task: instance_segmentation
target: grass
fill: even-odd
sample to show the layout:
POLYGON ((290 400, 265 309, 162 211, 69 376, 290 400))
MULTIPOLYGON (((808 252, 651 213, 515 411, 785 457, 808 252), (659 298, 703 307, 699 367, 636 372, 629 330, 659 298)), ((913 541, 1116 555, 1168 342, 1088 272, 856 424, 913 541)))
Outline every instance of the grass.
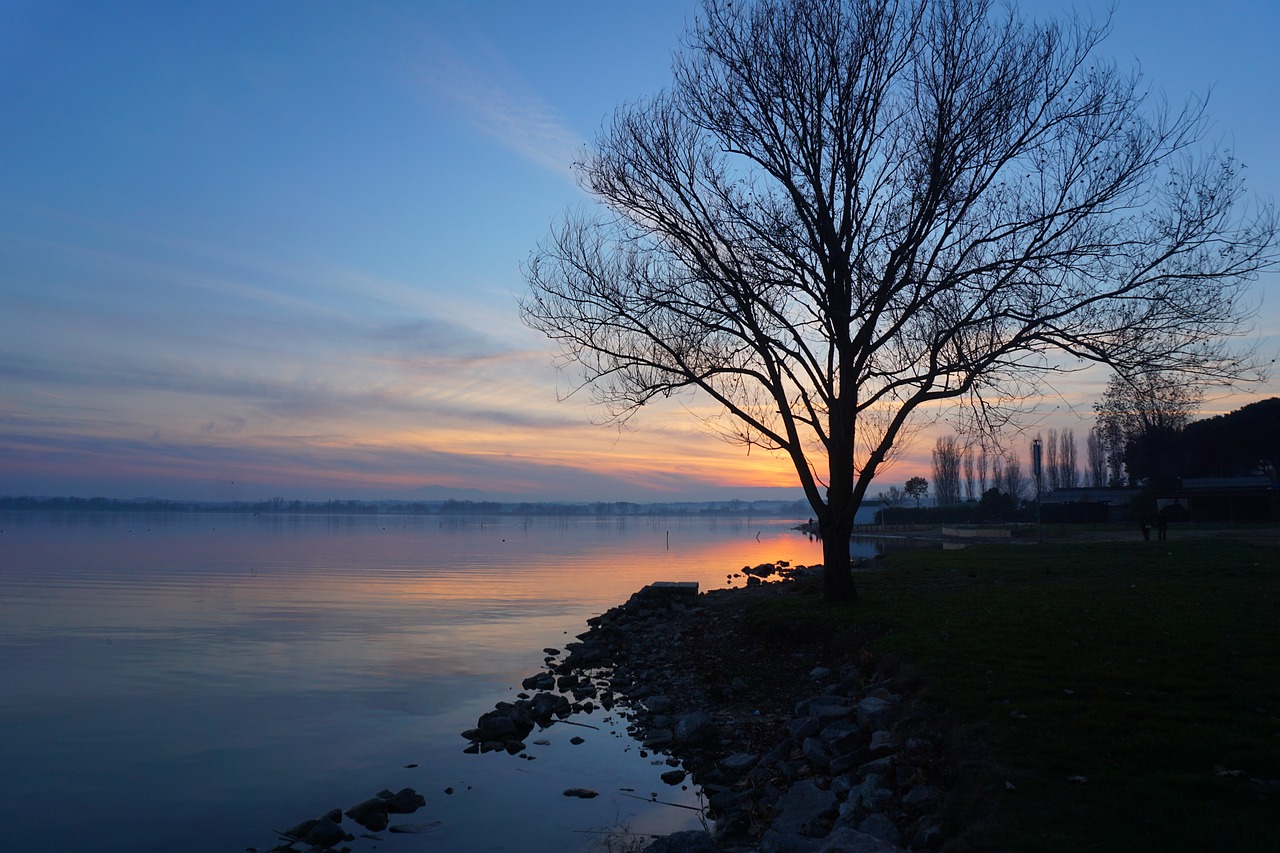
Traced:
POLYGON ((751 615, 761 625, 786 623, 799 634, 874 638, 874 654, 904 660, 919 679, 922 698, 958 727, 973 747, 957 768, 957 809, 949 817, 956 850, 1280 850, 1280 555, 1274 547, 1223 540, 983 546, 957 551, 908 551, 889 557, 883 570, 858 575, 860 602, 851 606, 819 605, 808 597, 783 597, 751 615))

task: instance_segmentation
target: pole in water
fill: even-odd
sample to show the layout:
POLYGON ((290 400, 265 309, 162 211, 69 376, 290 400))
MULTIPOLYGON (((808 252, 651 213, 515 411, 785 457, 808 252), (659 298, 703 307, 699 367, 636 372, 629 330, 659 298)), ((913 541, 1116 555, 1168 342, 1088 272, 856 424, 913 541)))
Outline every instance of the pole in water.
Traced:
POLYGON ((669 550, 669 531, 666 531, 666 550, 669 550))

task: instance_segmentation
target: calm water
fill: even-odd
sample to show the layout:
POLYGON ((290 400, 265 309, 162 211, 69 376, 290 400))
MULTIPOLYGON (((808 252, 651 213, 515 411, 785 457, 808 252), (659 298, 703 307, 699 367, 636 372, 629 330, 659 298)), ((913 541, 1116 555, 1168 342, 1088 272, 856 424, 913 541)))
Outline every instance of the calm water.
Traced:
POLYGON ((600 713, 572 718, 601 730, 559 725, 530 736, 532 762, 501 754, 465 755, 460 733, 542 667, 543 646, 560 647, 586 628, 584 622, 652 580, 696 580, 704 589, 732 585, 726 574, 763 561, 821 562, 821 546, 790 530, 793 520, 588 519, 80 514, 17 513, 0 517, 0 848, 27 851, 238 851, 275 844, 272 830, 369 798, 382 788, 414 787, 428 798, 425 809, 394 822, 440 822, 423 835, 382 834, 383 841, 356 838, 356 851, 586 851, 599 836, 591 832, 624 823, 637 832, 661 833, 698 826, 695 812, 626 795, 694 804, 695 793, 663 786, 658 767, 600 713), (563 798, 568 786, 600 790, 594 801, 563 798))

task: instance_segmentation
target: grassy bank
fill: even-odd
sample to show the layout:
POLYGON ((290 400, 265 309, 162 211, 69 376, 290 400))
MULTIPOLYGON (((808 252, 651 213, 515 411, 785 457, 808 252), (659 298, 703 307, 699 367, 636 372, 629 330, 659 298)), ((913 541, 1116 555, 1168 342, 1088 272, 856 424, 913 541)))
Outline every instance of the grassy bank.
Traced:
POLYGON ((761 629, 786 625, 793 636, 873 637, 876 655, 897 657, 920 679, 922 696, 965 734, 957 749, 960 798, 952 819, 961 850, 1280 850, 1280 555, 1274 547, 1222 540, 1156 542, 981 546, 959 551, 902 552, 885 561, 882 569, 858 575, 861 602, 848 608, 820 604, 808 596, 773 600, 751 616, 761 629))

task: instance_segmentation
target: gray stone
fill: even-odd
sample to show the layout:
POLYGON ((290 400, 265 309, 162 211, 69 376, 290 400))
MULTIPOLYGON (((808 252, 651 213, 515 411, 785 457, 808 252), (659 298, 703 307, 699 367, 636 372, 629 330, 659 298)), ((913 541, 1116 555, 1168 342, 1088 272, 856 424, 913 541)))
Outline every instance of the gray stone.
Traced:
POLYGON ((699 830, 687 830, 656 839, 643 849, 643 853, 716 853, 719 849, 705 831, 699 830))
POLYGON ((567 797, 573 797, 585 799, 593 798, 599 796, 598 792, 591 789, 583 788, 568 788, 562 794, 567 797))
POLYGON ((873 733, 871 737, 869 747, 872 757, 881 757, 887 754, 897 751, 898 745, 898 740, 891 731, 885 730, 878 730, 873 733))
POLYGON ((821 739, 830 747, 833 754, 841 754, 853 751, 861 745, 862 735, 860 729, 853 720, 844 719, 833 722, 820 732, 821 739))
POLYGON ((803 780, 795 784, 780 799, 777 804, 779 811, 770 828, 761 839, 761 853, 815 853, 821 846, 821 840, 800 835, 801 830, 807 827, 824 814, 833 811, 836 805, 835 797, 831 792, 819 789, 813 780, 803 780))
POLYGON ((822 695, 808 698, 797 703, 795 708, 794 717, 819 716, 819 710, 825 708, 841 708, 845 714, 849 713, 854 706, 853 700, 839 696, 822 695))
POLYGON ((925 808, 936 802, 940 796, 940 792, 935 787, 928 785, 919 785, 912 788, 902 799, 903 806, 913 808, 925 808))
POLYGON ((715 739, 718 735, 718 728, 712 716, 705 711, 696 711, 680 717, 674 732, 674 738, 678 743, 691 744, 705 743, 715 739))
POLYGON ((883 787, 884 777, 877 773, 872 773, 865 778, 863 782, 850 791, 846 804, 852 807, 857 815, 878 811, 892 800, 894 794, 887 788, 883 787))
POLYGON ((871 728, 887 719, 895 707, 895 704, 882 698, 869 696, 857 703, 856 710, 858 724, 864 728, 871 728))
POLYGON ((682 770, 671 770, 661 774, 660 778, 665 784, 673 786, 679 784, 685 780, 687 773, 682 770))
POLYGON ((389 822, 387 801, 374 797, 351 807, 345 811, 346 816, 370 831, 377 832, 386 828, 389 822))
POLYGON ((758 761, 758 756, 746 753, 738 752, 727 757, 720 762, 721 769, 730 774, 735 775, 740 775, 746 773, 752 769, 758 761))
POLYGON ((810 737, 818 733, 820 728, 820 723, 817 717, 808 716, 794 718, 791 720, 789 729, 791 737, 800 740, 810 737))
POLYGON ((886 815, 882 813, 874 813, 863 820, 857 827, 858 831, 872 836, 892 845, 901 845, 902 835, 892 820, 886 815))
POLYGON ((666 714, 671 708, 671 701, 667 696, 659 694, 649 697, 645 702, 646 706, 652 714, 666 714))
POLYGON ((670 746, 674 741, 674 737, 673 733, 670 729, 662 728, 657 729, 650 729, 647 733, 643 746, 649 749, 661 749, 670 746))
POLYGON ((848 827, 840 827, 832 832, 823 842, 818 849, 818 853, 890 853, 899 849, 876 837, 848 827))
POLYGON ((834 776, 841 776, 847 774, 856 768, 862 761, 864 756, 858 751, 854 751, 835 756, 831 759, 828 766, 828 772, 834 776))
POLYGON ((831 757, 824 743, 819 738, 811 737, 804 740, 802 747, 802 754, 818 771, 825 772, 828 768, 831 757))

